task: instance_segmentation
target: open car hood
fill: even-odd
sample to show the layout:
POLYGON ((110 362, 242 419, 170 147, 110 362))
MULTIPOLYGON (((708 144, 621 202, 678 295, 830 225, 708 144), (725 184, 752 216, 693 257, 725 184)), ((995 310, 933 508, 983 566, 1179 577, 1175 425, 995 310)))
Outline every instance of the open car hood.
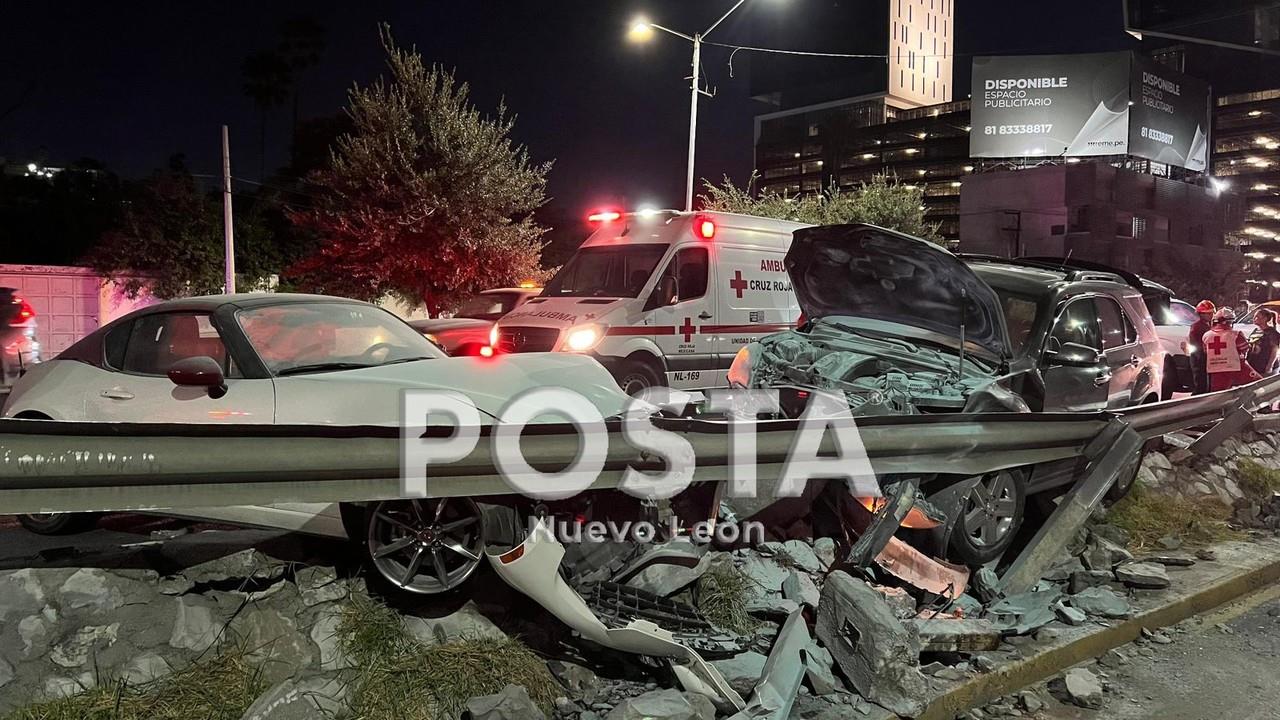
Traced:
POLYGON ((833 316, 870 319, 918 328, 953 340, 959 348, 963 310, 965 346, 999 359, 1007 354, 1007 332, 999 300, 994 291, 957 257, 937 245, 915 237, 867 224, 815 226, 798 230, 784 260, 804 316, 810 320, 833 316))

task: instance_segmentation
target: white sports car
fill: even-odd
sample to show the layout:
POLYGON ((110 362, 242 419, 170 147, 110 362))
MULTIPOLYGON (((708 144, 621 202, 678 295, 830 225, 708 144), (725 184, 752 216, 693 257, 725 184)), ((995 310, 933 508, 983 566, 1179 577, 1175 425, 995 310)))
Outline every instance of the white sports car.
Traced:
MULTIPOLYGON (((450 358, 398 317, 367 303, 333 297, 293 294, 240 294, 173 300, 130 313, 90 334, 52 360, 32 367, 14 386, 0 417, 115 422, 311 424, 399 426, 402 389, 453 389, 467 394, 484 416, 496 417, 504 404, 520 391, 543 386, 570 387, 590 400, 605 417, 621 414, 628 399, 605 369, 589 357, 564 353, 505 355, 492 358, 450 358)), ((440 593, 460 586, 483 560, 483 539, 479 531, 480 509, 466 498, 448 501, 388 501, 365 509, 313 504, 174 509, 169 514, 343 537, 357 534, 377 572, 397 587, 417 593, 440 593)), ((20 518, 28 530, 45 533, 71 532, 85 519, 70 515, 33 515, 20 518)))

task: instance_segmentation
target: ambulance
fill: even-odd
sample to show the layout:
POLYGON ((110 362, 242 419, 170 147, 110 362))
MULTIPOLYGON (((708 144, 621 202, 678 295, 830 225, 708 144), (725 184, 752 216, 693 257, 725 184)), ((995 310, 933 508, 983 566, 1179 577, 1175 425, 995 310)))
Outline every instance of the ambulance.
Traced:
POLYGON ((794 232, 806 224, 720 212, 646 211, 630 213, 602 212, 589 216, 599 226, 545 287, 542 294, 498 320, 489 339, 497 352, 570 352, 591 355, 607 368, 625 391, 631 394, 661 384, 680 389, 701 389, 726 386, 726 373, 738 349, 765 335, 794 327, 800 311, 783 261, 794 232))

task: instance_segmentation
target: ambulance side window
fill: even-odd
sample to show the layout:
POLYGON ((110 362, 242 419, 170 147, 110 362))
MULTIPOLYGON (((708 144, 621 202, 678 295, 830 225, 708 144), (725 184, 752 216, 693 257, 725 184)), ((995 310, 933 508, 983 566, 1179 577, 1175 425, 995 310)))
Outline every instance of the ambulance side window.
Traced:
POLYGON ((709 261, 708 250, 704 247, 692 247, 679 250, 668 266, 666 274, 674 277, 677 283, 677 302, 682 302, 703 297, 706 293, 708 281, 709 261))

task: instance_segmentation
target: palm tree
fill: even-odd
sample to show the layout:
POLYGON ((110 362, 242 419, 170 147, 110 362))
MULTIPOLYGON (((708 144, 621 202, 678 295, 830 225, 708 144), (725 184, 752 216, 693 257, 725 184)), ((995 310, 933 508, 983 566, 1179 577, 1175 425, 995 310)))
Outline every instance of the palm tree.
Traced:
POLYGON ((293 73, 288 61, 276 51, 261 51, 248 56, 242 64, 243 91, 255 104, 261 112, 260 137, 260 180, 265 177, 267 117, 270 109, 279 105, 287 100, 293 83, 293 73))
POLYGON ((318 64, 326 47, 325 28, 312 18, 301 16, 285 21, 280 27, 280 38, 278 52, 290 68, 292 83, 293 125, 296 134, 299 118, 299 88, 303 73, 318 64))

